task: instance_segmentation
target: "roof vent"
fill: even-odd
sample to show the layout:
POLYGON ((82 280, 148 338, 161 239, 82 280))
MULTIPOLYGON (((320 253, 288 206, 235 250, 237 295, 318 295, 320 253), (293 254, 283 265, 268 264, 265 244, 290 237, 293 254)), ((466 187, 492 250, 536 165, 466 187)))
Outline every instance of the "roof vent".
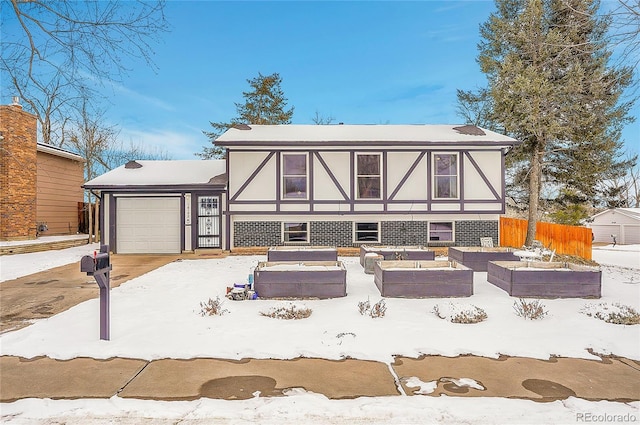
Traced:
POLYGON ((125 164, 125 169, 135 169, 142 168, 142 165, 139 163, 133 160, 129 161, 125 164))
POLYGON ((242 123, 239 123, 235 124, 231 127, 240 130, 251 130, 251 128, 249 125, 242 123))
POLYGON ((465 126, 456 127, 452 128, 456 131, 461 134, 467 135, 480 136, 485 136, 486 134, 483 130, 476 126, 472 125, 463 125, 465 126))

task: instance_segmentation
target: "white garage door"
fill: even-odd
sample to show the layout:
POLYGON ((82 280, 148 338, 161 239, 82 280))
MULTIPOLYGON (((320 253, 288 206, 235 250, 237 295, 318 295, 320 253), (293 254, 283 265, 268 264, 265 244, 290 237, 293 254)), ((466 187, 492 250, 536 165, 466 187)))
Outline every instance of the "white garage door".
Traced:
POLYGON ((609 244, 613 243, 613 239, 611 235, 617 235, 617 243, 621 243, 620 238, 620 233, 621 229, 619 225, 592 225, 592 230, 594 238, 594 242, 604 242, 609 244))
POLYGON ((180 226, 180 197, 160 198, 129 198, 119 197, 117 201, 116 214, 117 238, 117 253, 180 253, 181 249, 180 226))

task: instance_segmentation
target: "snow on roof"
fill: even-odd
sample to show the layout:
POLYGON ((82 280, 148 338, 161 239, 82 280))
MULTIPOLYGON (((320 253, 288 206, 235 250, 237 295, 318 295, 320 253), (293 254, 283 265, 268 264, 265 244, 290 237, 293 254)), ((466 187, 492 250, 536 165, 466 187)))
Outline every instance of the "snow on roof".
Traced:
POLYGON ((605 210, 599 213, 598 213, 591 217, 593 219, 602 215, 612 212, 617 212, 635 219, 640 220, 640 208, 614 208, 606 210, 605 210))
POLYGON ((134 162, 141 166, 134 169, 123 165, 91 180, 83 186, 87 188, 101 188, 115 186, 131 186, 182 185, 205 184, 209 183, 216 184, 224 184, 219 178, 211 182, 212 179, 226 173, 226 160, 138 160, 134 162))
POLYGON ((276 144, 285 142, 308 143, 319 143, 352 144, 378 142, 387 143, 425 143, 429 144, 438 143, 501 143, 505 145, 511 145, 519 143, 516 139, 491 131, 472 126, 456 125, 425 125, 420 125, 252 125, 229 129, 216 140, 216 144, 222 146, 238 144, 250 144, 254 142, 264 143, 269 142, 276 144))

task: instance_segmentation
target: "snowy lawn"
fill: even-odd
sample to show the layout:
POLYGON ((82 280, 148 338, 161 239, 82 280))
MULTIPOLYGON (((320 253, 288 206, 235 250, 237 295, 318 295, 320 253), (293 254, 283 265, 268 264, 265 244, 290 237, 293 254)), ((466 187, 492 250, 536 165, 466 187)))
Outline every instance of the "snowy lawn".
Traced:
POLYGON ((332 359, 351 358, 392 362, 395 355, 415 357, 425 354, 452 356, 467 354, 496 358, 500 355, 519 356, 547 359, 551 356, 597 358, 587 350, 603 354, 612 354, 640 360, 640 327, 606 323, 581 312, 587 307, 601 303, 622 303, 640 310, 640 269, 603 266, 603 296, 600 300, 562 299, 542 301, 548 313, 542 320, 526 320, 517 316, 513 307, 515 299, 486 281, 486 272, 474 274, 474 295, 468 298, 444 299, 386 299, 386 316, 375 319, 359 313, 358 303, 369 300, 373 304, 381 299, 372 277, 364 273, 357 257, 340 257, 347 269, 347 297, 326 300, 305 300, 296 302, 312 310, 311 316, 301 320, 278 320, 259 314, 275 307, 288 306, 288 301, 268 300, 233 301, 224 299, 227 286, 247 281, 247 276, 264 256, 230 256, 226 258, 177 261, 125 283, 111 292, 111 341, 99 341, 99 304, 97 299, 85 302, 67 311, 18 331, 0 335, 0 354, 32 357, 43 355, 63 360, 82 356, 98 358, 127 357, 144 359, 209 357, 234 359, 249 358, 289 359, 302 356, 332 359), (441 309, 449 307, 451 302, 456 307, 477 306, 486 312, 488 319, 476 324, 457 324, 438 318, 433 311, 436 304, 441 309), (220 316, 202 316, 200 303, 218 297, 225 300, 223 307, 230 312, 220 316))
MULTIPOLYGON (((357 257, 341 258, 347 269, 347 298, 296 301, 296 305, 312 309, 311 317, 299 320, 277 320, 259 314, 290 303, 276 300, 232 301, 225 299, 226 287, 245 282, 249 273, 265 255, 175 262, 112 289, 112 318, 111 341, 99 341, 99 308, 97 298, 20 330, 0 335, 0 354, 30 357, 42 355, 62 359, 84 356, 97 358, 128 357, 147 359, 208 357, 229 358, 291 358, 301 356, 335 359, 347 357, 391 362, 395 355, 439 354, 449 356, 469 353, 494 358, 500 354, 548 359, 552 355, 594 359, 588 350, 640 360, 640 327, 610 324, 582 313, 601 303, 622 303, 640 309, 640 247, 605 247, 594 251, 594 259, 604 264, 602 298, 598 300, 568 299, 542 301, 548 313, 542 320, 529 321, 517 316, 513 307, 516 300, 486 281, 486 273, 475 273, 473 297, 456 299, 385 299, 387 308, 385 317, 373 318, 359 314, 358 304, 368 299, 372 305, 381 299, 370 275, 365 275, 357 257), (487 312, 487 319, 478 324, 457 324, 438 318, 432 311, 437 304, 440 310, 476 306, 487 312), (225 301, 223 307, 230 311, 220 316, 202 316, 200 303, 219 297, 225 301)), ((640 418, 639 403, 592 402, 575 398, 550 403, 494 398, 418 397, 381 397, 335 400, 301 390, 292 390, 284 397, 231 401, 203 399, 189 402, 169 402, 112 398, 108 400, 68 400, 28 399, 0 405, 3 423, 37 423, 100 424, 113 423, 196 424, 219 423, 335 424, 350 423, 385 424, 459 423, 466 424, 617 422, 635 422, 640 418)), ((4 281, 8 269, 30 274, 34 263, 29 255, 0 258, 4 281)), ((61 252, 49 253, 49 260, 59 266, 95 248, 86 246, 75 254, 61 252)))

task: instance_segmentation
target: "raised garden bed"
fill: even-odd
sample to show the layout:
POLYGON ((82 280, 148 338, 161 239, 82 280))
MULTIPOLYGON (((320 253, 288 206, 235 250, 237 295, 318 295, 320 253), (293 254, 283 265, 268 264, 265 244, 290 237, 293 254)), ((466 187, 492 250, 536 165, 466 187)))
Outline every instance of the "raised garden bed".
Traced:
POLYGON ((519 297, 554 298, 601 298, 601 271, 595 268, 560 262, 533 262, 511 261, 491 261, 488 265, 488 281, 506 291, 509 295, 519 297))
POLYGON ((455 261, 468 267, 475 271, 483 272, 487 270, 488 261, 519 261, 519 257, 515 256, 513 253, 516 249, 505 247, 450 247, 448 253, 448 257, 450 261, 455 261))
POLYGON ((312 246, 278 246, 269 248, 267 255, 267 260, 271 262, 276 261, 337 261, 337 249, 334 247, 312 246))
POLYGON ((306 261, 302 262, 259 262, 254 271, 254 288, 260 298, 333 298, 346 296, 346 270, 342 262, 334 261, 306 261))
POLYGON ((473 295, 473 271, 467 267, 458 263, 446 261, 412 261, 408 260, 396 261, 385 261, 377 261, 374 266, 374 281, 382 296, 389 297, 423 298, 430 297, 466 297, 473 295))
POLYGON ((435 260, 435 252, 426 247, 418 246, 380 246, 360 245, 360 263, 364 268, 366 254, 373 253, 383 256, 384 260, 435 260))

